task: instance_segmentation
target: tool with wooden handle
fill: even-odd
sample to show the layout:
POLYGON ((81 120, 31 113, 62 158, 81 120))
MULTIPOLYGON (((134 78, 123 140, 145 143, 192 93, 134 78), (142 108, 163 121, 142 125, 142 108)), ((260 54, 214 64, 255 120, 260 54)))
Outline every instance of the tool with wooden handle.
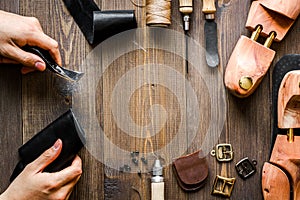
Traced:
POLYGON ((151 179, 151 200, 164 200, 164 183, 163 172, 163 168, 159 159, 157 159, 154 164, 152 174, 153 172, 153 175, 151 179))
POLYGON ((190 26, 190 15, 193 11, 193 0, 179 0, 179 10, 182 14, 183 15, 184 29, 186 31, 188 31, 190 26))
POLYGON ((202 12, 204 13, 205 17, 204 33, 205 37, 206 49, 206 59, 208 66, 213 67, 217 67, 219 64, 218 46, 217 33, 217 25, 214 20, 215 20, 215 17, 216 9, 214 0, 203 0, 203 7, 202 12))

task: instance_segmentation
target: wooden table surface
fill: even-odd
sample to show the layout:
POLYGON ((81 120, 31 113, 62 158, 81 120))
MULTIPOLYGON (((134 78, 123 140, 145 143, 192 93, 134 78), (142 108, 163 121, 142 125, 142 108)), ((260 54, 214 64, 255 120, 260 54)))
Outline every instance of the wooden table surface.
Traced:
MULTIPOLYGON (((236 182, 230 199, 263 199, 261 189, 261 171, 263 163, 269 159, 272 117, 271 108, 272 73, 274 65, 284 54, 300 54, 300 21, 298 19, 282 42, 273 44, 271 48, 276 51, 276 55, 269 71, 254 94, 245 99, 239 99, 233 96, 226 91, 225 96, 226 117, 224 126, 216 143, 231 143, 234 150, 234 160, 228 163, 218 163, 215 158, 208 155, 209 173, 207 182, 201 190, 191 193, 183 192, 177 183, 170 164, 171 157, 176 149, 169 148, 160 156, 166 160, 164 168, 166 199, 220 199, 224 198, 211 195, 213 182, 216 175, 236 178, 236 182), (247 180, 242 180, 235 170, 235 164, 244 157, 257 160, 257 172, 247 180)), ((100 80, 96 91, 88 91, 95 94, 95 100, 97 105, 95 109, 102 129, 108 139, 115 145, 128 152, 129 160, 131 151, 138 150, 141 154, 159 150, 168 144, 177 133, 181 120, 187 120, 183 122, 187 138, 189 133, 189 122, 187 118, 181 119, 181 112, 189 113, 188 106, 182 108, 176 95, 169 89, 158 84, 146 84, 134 91, 128 105, 132 118, 138 125, 143 126, 151 122, 149 115, 149 108, 155 104, 161 105, 167 113, 167 122, 159 132, 147 138, 152 142, 144 146, 146 138, 132 137, 116 125, 113 115, 110 110, 112 103, 110 99, 118 80, 128 71, 141 64, 153 63, 171 66, 180 73, 184 75, 193 88, 199 101, 199 107, 207 106, 206 110, 202 108, 197 135, 183 154, 194 152, 200 147, 210 123, 209 116, 212 101, 207 98, 208 91, 203 80, 199 76, 195 68, 189 66, 188 74, 186 74, 186 63, 181 57, 162 50, 153 48, 143 51, 139 50, 123 55, 108 67, 100 80)), ((81 106, 76 104, 72 97, 60 95, 53 88, 54 77, 48 72, 42 73, 38 72, 23 76, 19 72, 21 66, 1 65, 0 70, 0 153, 1 157, 0 188, 1 193, 8 186, 10 174, 18 160, 17 149, 31 137, 71 107, 75 107, 84 116, 88 116, 88 112, 81 106)), ((94 155, 85 147, 79 153, 83 162, 83 173, 70 198, 79 200, 114 199, 150 199, 150 173, 123 173, 110 167, 108 162, 114 162, 114 156, 119 157, 104 141, 99 141, 100 155, 94 155), (102 159, 100 163, 98 156, 102 159)), ((62 0, 0 0, 0 9, 28 16, 34 16, 38 18, 45 32, 59 42, 64 65, 69 69, 86 71, 80 66, 88 54, 95 48, 89 45, 65 7, 62 0)), ((214 71, 222 76, 230 55, 240 35, 251 35, 244 27, 251 0, 217 0, 217 16, 220 62, 220 66, 214 71)), ((130 0, 95 0, 102 10, 123 9, 135 9, 137 15, 138 27, 145 27, 145 7, 135 7, 130 0)), ((188 35, 200 44, 204 45, 203 27, 204 23, 204 17, 201 11, 202 1, 194 0, 194 10, 191 20, 191 28, 188 35)), ((181 16, 178 10, 178 1, 172 1, 172 24, 168 29, 183 33, 181 16)), ((184 90, 180 95, 187 103, 190 98, 188 90, 184 90)), ((120 166, 127 164, 134 168, 134 164, 118 160, 120 166)), ((173 79, 171 83, 182 87, 181 82, 173 79)), ((167 77, 166 71, 156 77, 167 77)), ((180 44, 184 45, 184 41, 176 41, 180 44)), ((122 103, 122 99, 117 99, 117 103, 122 103)), ((153 164, 149 162, 147 168, 153 164)), ((142 0, 136 3, 143 4, 142 0)), ((117 49, 112 47, 111 52, 117 49)))

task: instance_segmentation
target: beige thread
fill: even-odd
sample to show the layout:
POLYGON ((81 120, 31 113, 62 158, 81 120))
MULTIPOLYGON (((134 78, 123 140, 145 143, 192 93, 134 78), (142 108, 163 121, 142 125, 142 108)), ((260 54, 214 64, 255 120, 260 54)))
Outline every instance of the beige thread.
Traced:
POLYGON ((146 0, 146 24, 149 26, 168 27, 167 26, 171 24, 171 0, 146 0))

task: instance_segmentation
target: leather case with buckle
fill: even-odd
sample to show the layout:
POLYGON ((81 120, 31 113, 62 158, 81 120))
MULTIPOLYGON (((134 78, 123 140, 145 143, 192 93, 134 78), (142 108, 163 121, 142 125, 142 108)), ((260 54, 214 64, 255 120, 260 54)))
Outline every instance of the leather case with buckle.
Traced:
POLYGON ((200 189, 205 183, 208 176, 208 166, 207 161, 205 157, 199 157, 199 154, 200 156, 202 152, 201 150, 191 154, 178 158, 173 162, 173 169, 174 173, 176 176, 178 183, 183 190, 188 191, 194 191, 200 189))
POLYGON ((45 168, 44 172, 54 172, 59 171, 71 164, 76 155, 79 151, 85 144, 85 135, 83 131, 75 117, 71 109, 66 112, 57 119, 33 137, 27 142, 19 148, 19 152, 20 160, 13 172, 10 178, 11 182, 21 173, 26 166, 37 158, 45 151, 53 145, 57 139, 61 139, 63 144, 61 152, 59 156, 49 165, 45 168))

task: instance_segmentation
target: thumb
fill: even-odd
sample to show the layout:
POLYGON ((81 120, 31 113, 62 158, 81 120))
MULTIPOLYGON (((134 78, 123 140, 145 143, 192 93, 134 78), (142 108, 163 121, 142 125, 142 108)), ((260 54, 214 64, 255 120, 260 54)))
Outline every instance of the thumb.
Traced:
POLYGON ((41 172, 51 163, 58 157, 62 149, 62 142, 59 138, 54 144, 52 147, 47 150, 42 154, 34 161, 30 164, 32 168, 36 173, 41 172))
POLYGON ((44 61, 38 56, 34 54, 27 52, 21 49, 17 46, 9 46, 7 52, 9 52, 9 54, 5 56, 10 59, 14 60, 19 63, 27 67, 41 71, 44 71, 46 67, 46 65, 44 61))

